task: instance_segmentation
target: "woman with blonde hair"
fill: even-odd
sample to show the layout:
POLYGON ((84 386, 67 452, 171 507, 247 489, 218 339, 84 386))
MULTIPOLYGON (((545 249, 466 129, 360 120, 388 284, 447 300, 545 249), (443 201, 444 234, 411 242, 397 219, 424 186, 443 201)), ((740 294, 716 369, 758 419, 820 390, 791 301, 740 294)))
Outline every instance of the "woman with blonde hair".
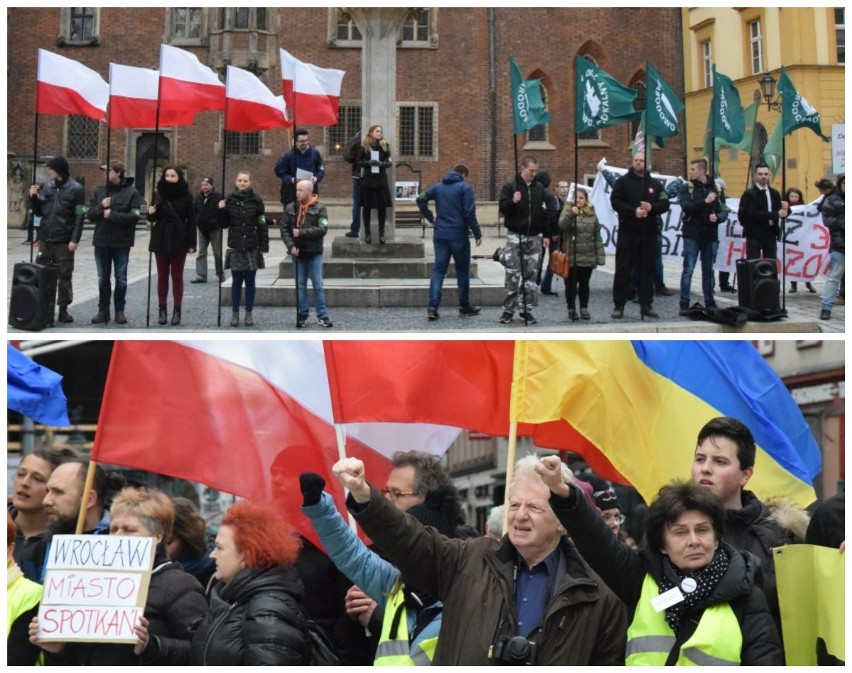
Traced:
POLYGON ((385 233, 386 209, 393 207, 388 183, 387 170, 392 164, 391 154, 389 145, 383 136, 383 128, 379 125, 374 125, 370 128, 359 149, 358 165, 362 168, 361 181, 361 194, 362 216, 366 243, 371 244, 371 233, 370 229, 371 221, 370 211, 375 208, 378 212, 379 226, 379 244, 385 244, 385 233))
POLYGON ((569 321, 574 322, 578 320, 575 301, 576 295, 579 294, 580 306, 580 319, 590 320, 588 306, 590 295, 590 279, 595 266, 604 266, 606 259, 601 232, 601 225, 595 213, 594 206, 589 202, 587 191, 577 188, 574 204, 566 203, 559 219, 560 238, 559 242, 560 250, 568 255, 570 270, 565 282, 569 321))

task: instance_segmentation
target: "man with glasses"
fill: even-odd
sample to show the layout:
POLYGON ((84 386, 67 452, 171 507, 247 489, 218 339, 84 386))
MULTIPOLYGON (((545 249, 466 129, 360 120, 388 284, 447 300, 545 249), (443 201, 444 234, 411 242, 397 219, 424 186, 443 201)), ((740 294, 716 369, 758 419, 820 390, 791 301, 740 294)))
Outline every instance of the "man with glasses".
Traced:
POLYGON ((313 193, 318 194, 318 187, 324 176, 323 160, 320 152, 309 144, 309 135, 307 129, 299 128, 294 131, 295 146, 279 158, 274 170, 276 175, 281 181, 280 199, 285 209, 288 204, 296 201, 296 184, 303 179, 311 180, 313 187, 313 193))

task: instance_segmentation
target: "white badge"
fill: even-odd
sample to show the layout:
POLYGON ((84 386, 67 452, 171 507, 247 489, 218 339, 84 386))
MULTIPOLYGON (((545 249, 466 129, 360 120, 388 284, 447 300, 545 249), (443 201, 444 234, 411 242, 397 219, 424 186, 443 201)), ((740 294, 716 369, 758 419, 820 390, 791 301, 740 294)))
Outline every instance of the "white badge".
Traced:
POLYGON ((683 591, 687 593, 691 593, 695 591, 697 587, 697 583, 695 579, 690 577, 687 577, 682 581, 680 586, 683 591))
POLYGON ((655 597, 651 600, 651 604, 655 611, 660 612, 683 601, 684 597, 679 588, 675 587, 655 597))

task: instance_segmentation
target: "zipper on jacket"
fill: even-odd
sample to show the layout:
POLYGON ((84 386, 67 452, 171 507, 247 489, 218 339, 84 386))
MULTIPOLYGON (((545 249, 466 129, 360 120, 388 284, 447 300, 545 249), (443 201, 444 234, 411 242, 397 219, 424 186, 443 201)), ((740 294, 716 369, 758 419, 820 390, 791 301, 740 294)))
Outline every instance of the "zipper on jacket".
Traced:
POLYGON ((212 625, 210 631, 208 632, 202 659, 202 665, 207 665, 207 655, 210 643, 212 642, 212 637, 215 632, 222 624, 229 615, 233 609, 237 607, 238 603, 236 602, 231 604, 225 614, 216 622, 212 625))

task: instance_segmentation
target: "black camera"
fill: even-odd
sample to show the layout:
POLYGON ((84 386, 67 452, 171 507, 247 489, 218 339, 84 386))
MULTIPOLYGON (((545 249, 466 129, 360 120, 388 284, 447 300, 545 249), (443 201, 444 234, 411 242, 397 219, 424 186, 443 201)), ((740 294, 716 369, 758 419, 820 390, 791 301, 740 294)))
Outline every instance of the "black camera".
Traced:
POLYGON ((502 663, 514 665, 535 665, 537 653, 537 644, 521 636, 498 636, 493 643, 490 649, 489 657, 502 663))

